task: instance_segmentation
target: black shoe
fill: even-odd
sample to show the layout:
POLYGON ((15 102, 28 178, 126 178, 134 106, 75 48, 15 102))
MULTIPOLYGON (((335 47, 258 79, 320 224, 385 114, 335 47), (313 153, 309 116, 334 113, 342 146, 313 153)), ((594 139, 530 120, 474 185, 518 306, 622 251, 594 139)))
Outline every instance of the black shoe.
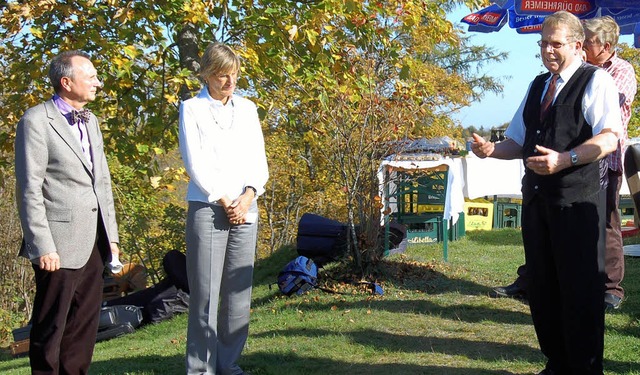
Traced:
POLYGON ((611 293, 606 292, 604 297, 605 309, 608 310, 614 310, 619 309, 622 302, 622 298, 611 293))
POLYGON ((501 287, 497 287, 493 289, 497 297, 503 297, 523 299, 527 299, 526 291, 522 288, 516 283, 507 286, 501 287))

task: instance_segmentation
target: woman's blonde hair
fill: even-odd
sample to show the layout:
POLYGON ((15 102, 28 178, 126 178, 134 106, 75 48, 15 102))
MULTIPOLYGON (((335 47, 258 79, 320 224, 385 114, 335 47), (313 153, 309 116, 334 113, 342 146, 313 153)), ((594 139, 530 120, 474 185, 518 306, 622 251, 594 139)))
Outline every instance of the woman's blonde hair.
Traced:
POLYGON ((201 79, 205 80, 212 75, 217 74, 238 72, 240 68, 240 59, 230 47, 222 43, 211 43, 206 49, 201 59, 200 64, 199 75, 201 79))

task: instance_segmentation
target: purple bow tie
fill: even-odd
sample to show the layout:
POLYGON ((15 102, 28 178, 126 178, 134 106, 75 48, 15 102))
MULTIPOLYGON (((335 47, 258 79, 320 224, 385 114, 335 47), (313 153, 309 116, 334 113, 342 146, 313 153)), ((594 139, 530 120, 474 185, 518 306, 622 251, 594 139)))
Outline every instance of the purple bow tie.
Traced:
POLYGON ((80 121, 81 121, 86 124, 88 124, 91 114, 91 112, 87 109, 83 109, 79 111, 75 110, 72 111, 72 123, 74 124, 80 121))

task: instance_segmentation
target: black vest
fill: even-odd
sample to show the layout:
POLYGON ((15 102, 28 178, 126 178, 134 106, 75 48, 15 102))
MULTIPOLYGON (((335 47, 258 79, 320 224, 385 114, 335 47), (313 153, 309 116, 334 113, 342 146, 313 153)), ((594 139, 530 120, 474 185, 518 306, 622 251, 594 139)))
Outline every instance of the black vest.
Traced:
MULTIPOLYGON (((591 125, 587 123, 582 110, 582 100, 587 86, 597 68, 583 63, 565 85, 550 109, 544 121, 540 122, 539 117, 542 93, 550 73, 546 73, 536 77, 532 84, 524 109, 523 116, 526 131, 523 149, 523 159, 538 155, 535 151, 535 146, 540 145, 561 152, 568 151, 593 137, 591 125)), ((600 187, 598 161, 587 164, 568 168, 552 175, 538 175, 530 169, 526 169, 522 187, 524 203, 528 203, 536 194, 542 194, 553 204, 564 205, 581 201, 599 191, 600 187)))

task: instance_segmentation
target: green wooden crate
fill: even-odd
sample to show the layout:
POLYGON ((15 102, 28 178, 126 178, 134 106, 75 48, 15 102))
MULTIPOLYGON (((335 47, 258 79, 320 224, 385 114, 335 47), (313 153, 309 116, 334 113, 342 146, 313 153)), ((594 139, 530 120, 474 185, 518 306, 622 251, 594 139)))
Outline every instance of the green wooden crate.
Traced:
POLYGON ((515 203, 495 202, 494 215, 494 219, 493 228, 517 228, 521 227, 521 215, 522 207, 519 203, 515 203))

